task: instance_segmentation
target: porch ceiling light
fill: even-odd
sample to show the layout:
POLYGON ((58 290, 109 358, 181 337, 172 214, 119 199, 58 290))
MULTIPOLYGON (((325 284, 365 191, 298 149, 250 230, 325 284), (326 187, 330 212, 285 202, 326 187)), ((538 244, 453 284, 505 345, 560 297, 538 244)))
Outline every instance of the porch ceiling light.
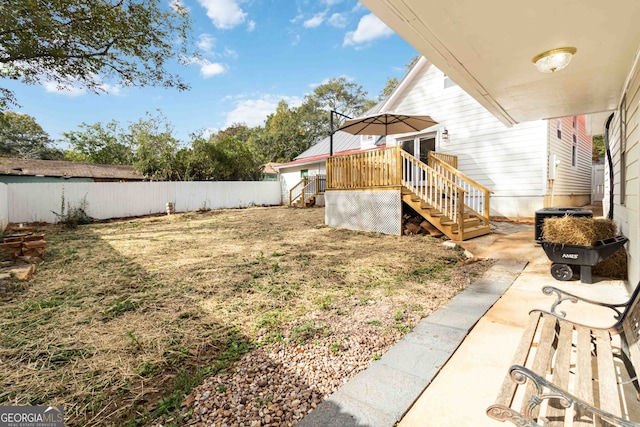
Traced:
POLYGON ((574 47, 561 47, 563 48, 552 49, 535 56, 532 61, 540 72, 551 73, 558 71, 566 67, 570 62, 573 56, 578 50, 574 47))

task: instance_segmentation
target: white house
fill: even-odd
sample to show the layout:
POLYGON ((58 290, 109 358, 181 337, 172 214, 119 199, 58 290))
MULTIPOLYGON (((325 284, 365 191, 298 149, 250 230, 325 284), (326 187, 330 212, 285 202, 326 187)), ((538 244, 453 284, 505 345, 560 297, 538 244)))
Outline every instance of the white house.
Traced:
MULTIPOLYGON (((380 137, 357 137, 339 132, 334 135, 335 154, 339 156, 358 150, 401 145, 404 150, 426 163, 428 150, 457 157, 457 170, 492 191, 490 198, 490 216, 515 218, 520 217, 533 217, 536 210, 550 206, 583 206, 591 201, 591 136, 587 134, 584 116, 575 116, 549 120, 537 120, 511 126, 506 126, 423 56, 418 60, 388 99, 377 106, 375 110, 412 114, 427 114, 439 124, 418 133, 380 137)), ((294 161, 279 166, 287 201, 289 190, 305 175, 326 174, 325 162, 329 152, 328 138, 297 157, 294 161)))
MULTIPOLYGON (((640 85, 640 4, 637 0, 565 2, 550 0, 523 3, 519 2, 460 0, 453 2, 443 2, 435 0, 362 0, 363 4, 439 68, 505 125, 516 127, 521 123, 550 118, 590 114, 589 122, 596 133, 605 133, 609 150, 603 208, 618 224, 621 232, 631 240, 627 243, 629 284, 634 286, 640 278, 640 125, 639 121, 640 85), (533 62, 534 58, 568 46, 570 63, 563 69, 551 67, 542 73, 533 62)), ((516 171, 510 171, 509 179, 518 179, 516 171)), ((452 141, 457 132, 452 126, 452 141)), ((564 160, 558 156, 561 168, 564 160)), ((554 134, 552 124, 548 132, 554 134)), ((562 133, 566 127, 562 121, 562 133)))

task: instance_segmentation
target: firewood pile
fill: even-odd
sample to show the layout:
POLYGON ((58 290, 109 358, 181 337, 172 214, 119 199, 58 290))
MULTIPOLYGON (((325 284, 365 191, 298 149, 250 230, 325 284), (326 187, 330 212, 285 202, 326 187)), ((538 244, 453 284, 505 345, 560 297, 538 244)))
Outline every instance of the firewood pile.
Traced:
POLYGON ((433 237, 442 237, 443 233, 419 215, 415 215, 405 214, 403 217, 403 234, 406 235, 429 234, 433 237))
POLYGON ((32 230, 25 228, 21 228, 16 231, 7 230, 8 233, 0 244, 0 297, 6 296, 16 289, 25 286, 16 284, 19 282, 26 282, 31 278, 35 271, 35 263, 41 262, 46 255, 46 240, 44 234, 36 234, 32 230))
POLYGON ((30 261, 34 258, 39 258, 41 261, 46 255, 46 240, 44 234, 35 234, 31 231, 26 233, 12 234, 4 237, 4 242, 0 244, 0 256, 2 257, 1 261, 15 261, 19 258, 24 261, 30 261))

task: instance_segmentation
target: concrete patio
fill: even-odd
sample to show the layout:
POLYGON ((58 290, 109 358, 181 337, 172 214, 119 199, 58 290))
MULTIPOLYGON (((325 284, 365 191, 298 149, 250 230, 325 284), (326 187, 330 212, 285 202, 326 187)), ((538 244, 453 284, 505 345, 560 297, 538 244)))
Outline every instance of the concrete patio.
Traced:
MULTIPOLYGON (((486 415, 486 408, 493 403, 511 362, 514 352, 526 325, 529 311, 535 308, 548 309, 555 299, 540 292, 543 286, 552 285, 576 294, 604 301, 619 302, 628 299, 629 291, 623 281, 594 278, 594 284, 584 284, 579 281, 559 282, 550 275, 550 262, 541 247, 534 243, 534 226, 506 222, 496 223, 492 234, 467 241, 461 245, 475 257, 500 259, 484 276, 444 306, 426 318, 381 358, 335 393, 298 424, 304 427, 325 426, 415 427, 420 426, 505 426, 486 415)), ((588 311, 588 322, 605 326, 613 323, 611 315, 588 311)), ((584 313, 571 312, 584 322, 587 317, 584 313)))

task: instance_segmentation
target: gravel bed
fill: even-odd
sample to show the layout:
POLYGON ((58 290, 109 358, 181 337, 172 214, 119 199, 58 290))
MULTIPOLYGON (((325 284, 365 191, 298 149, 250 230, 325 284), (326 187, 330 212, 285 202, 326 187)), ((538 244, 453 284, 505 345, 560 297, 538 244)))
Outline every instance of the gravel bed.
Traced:
POLYGON ((385 352, 403 336, 407 329, 419 321, 419 316, 413 315, 399 320, 392 307, 377 303, 373 306, 354 307, 347 316, 326 312, 317 313, 298 320, 295 325, 289 325, 284 340, 263 346, 244 356, 228 371, 210 377, 191 393, 189 400, 194 411, 191 425, 204 426, 255 426, 294 426, 321 402, 385 352), (303 334, 298 333, 302 328, 303 334))

